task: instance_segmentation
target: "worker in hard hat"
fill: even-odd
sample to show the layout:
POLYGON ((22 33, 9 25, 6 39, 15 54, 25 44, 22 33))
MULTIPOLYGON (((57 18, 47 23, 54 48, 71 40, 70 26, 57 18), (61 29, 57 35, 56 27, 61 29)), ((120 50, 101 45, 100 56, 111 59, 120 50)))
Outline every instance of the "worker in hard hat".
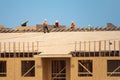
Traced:
POLYGON ((58 20, 56 20, 54 26, 54 28, 58 28, 59 27, 59 23, 58 20))
POLYGON ((87 26, 88 31, 89 30, 90 31, 92 27, 90 24, 87 26))
POLYGON ((72 20, 71 27, 69 28, 74 29, 76 26, 75 21, 74 23, 72 20))
POLYGON ((49 31, 47 21, 45 18, 43 22, 43 27, 44 33, 48 32, 49 34, 49 31))

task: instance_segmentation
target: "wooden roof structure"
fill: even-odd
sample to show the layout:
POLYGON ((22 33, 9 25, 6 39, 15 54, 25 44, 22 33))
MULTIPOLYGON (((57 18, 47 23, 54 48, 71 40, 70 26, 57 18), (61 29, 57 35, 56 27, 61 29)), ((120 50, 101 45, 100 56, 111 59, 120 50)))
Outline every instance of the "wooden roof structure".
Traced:
POLYGON ((92 51, 94 50, 94 47, 96 47, 96 50, 100 50, 98 49, 104 50, 103 47, 106 46, 105 50, 109 50, 109 46, 108 46, 111 41, 112 45, 110 45, 110 49, 113 50, 115 48, 117 50, 119 50, 119 46, 118 46, 120 38, 120 31, 89 31, 85 32, 55 32, 45 33, 45 34, 42 32, 29 32, 23 33, 25 32, 17 33, 0 33, 0 52, 41 52, 41 54, 38 54, 45 57, 47 56, 52 57, 51 54, 57 57, 59 57, 55 55, 57 55, 61 56, 63 54, 68 54, 68 55, 70 58, 69 54, 71 51, 80 50, 79 44, 81 41, 81 46, 82 46, 81 50, 92 51), (97 44, 94 46, 95 42, 97 44))

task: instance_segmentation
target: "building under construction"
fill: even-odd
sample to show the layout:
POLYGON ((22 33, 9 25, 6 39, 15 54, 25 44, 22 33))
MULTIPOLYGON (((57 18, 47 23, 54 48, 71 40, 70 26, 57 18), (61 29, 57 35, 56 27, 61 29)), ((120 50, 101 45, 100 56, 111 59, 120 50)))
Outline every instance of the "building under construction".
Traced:
POLYGON ((28 26, 24 27, 18 27, 17 26, 15 30, 11 29, 8 29, 4 28, 0 29, 0 80, 120 80, 120 28, 114 27, 96 28, 92 28, 89 30, 86 28, 80 28, 72 29, 64 27, 60 28, 48 28, 50 29, 50 33, 48 33, 44 34, 41 27, 37 26, 29 27, 28 26))

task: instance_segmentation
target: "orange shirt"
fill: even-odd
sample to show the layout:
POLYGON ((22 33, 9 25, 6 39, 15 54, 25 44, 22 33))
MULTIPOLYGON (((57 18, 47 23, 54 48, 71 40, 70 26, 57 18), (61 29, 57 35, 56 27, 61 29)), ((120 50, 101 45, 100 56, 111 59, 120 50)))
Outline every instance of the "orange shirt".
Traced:
POLYGON ((75 28, 76 24, 75 26, 75 23, 71 23, 71 28, 75 28))
POLYGON ((47 22, 43 22, 43 25, 44 27, 47 26, 47 22))

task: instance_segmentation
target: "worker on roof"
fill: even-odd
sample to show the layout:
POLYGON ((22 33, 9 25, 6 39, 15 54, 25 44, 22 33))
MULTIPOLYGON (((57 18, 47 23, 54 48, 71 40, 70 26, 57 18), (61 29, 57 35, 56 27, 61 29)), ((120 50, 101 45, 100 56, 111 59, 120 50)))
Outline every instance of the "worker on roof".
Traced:
POLYGON ((71 26, 70 28, 73 29, 77 26, 76 25, 74 21, 72 21, 71 26))
POLYGON ((48 32, 49 34, 48 24, 47 23, 47 19, 44 19, 43 23, 43 27, 44 33, 48 32))
POLYGON ((89 30, 90 31, 92 27, 90 24, 87 26, 88 31, 89 30))
POLYGON ((54 26, 54 28, 58 28, 59 27, 59 23, 58 20, 56 20, 54 26))

